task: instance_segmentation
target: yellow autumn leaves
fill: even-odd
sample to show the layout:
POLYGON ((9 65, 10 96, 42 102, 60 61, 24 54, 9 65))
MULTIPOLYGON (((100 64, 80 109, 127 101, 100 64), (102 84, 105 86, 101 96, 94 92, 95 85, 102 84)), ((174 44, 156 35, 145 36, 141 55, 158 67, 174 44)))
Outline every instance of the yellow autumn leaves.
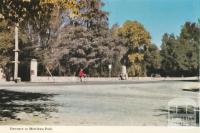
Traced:
POLYGON ((79 9, 81 5, 80 4, 77 0, 41 0, 40 3, 41 4, 52 4, 56 6, 59 6, 65 9, 69 9, 70 12, 69 15, 70 18, 74 18, 78 16, 79 16, 79 9))
POLYGON ((144 60, 144 54, 140 53, 131 53, 133 54, 129 54, 128 57, 131 63, 136 63, 140 62, 144 60))
POLYGON ((133 76, 140 76, 142 71, 142 63, 144 60, 144 54, 145 48, 147 48, 151 41, 151 37, 149 32, 147 32, 143 25, 136 21, 128 21, 124 23, 122 27, 120 27, 118 33, 121 37, 125 38, 127 46, 129 49, 128 57, 129 63, 129 74, 133 76))

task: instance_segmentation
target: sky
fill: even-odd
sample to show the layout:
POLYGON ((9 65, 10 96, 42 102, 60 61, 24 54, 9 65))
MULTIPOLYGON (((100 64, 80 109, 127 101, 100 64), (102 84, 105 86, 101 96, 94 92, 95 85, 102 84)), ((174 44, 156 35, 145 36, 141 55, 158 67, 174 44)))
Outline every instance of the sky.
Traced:
POLYGON ((181 27, 183 26, 186 21, 195 22, 199 21, 198 20, 198 16, 200 19, 200 0, 102 0, 105 4, 105 5, 102 10, 105 10, 109 12, 109 25, 112 26, 113 24, 117 24, 121 25, 127 20, 136 20, 143 24, 147 31, 151 32, 152 42, 153 43, 155 44, 160 47, 163 34, 166 33, 178 35, 180 34, 181 27))

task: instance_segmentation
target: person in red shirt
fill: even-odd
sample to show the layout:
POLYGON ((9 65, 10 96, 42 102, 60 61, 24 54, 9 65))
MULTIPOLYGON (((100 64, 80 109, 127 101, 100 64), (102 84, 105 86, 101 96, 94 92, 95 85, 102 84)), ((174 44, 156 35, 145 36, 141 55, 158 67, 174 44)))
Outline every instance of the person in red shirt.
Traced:
POLYGON ((83 77, 87 76, 86 75, 83 70, 84 69, 80 69, 79 73, 80 81, 82 82, 83 77))

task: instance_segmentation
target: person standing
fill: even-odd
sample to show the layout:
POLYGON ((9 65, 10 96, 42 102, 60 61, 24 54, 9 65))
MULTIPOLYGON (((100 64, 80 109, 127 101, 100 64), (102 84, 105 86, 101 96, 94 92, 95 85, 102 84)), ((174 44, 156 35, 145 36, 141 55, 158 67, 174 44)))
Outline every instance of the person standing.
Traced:
POLYGON ((83 70, 84 69, 80 69, 79 73, 80 81, 82 82, 84 77, 86 76, 86 75, 83 70))

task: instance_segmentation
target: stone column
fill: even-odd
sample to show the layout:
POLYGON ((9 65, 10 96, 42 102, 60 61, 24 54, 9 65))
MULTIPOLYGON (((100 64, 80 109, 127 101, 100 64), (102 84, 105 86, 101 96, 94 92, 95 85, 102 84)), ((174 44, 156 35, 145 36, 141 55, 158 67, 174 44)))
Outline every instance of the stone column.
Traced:
POLYGON ((18 68, 19 60, 18 62, 19 54, 19 45, 18 47, 19 43, 18 41, 20 41, 18 39, 19 25, 17 22, 15 25, 15 47, 14 51, 15 53, 14 68, 14 79, 17 83, 19 79, 20 81, 20 78, 18 76, 18 68))
POLYGON ((30 68, 30 77, 31 75, 30 80, 33 81, 34 81, 35 78, 37 78, 38 66, 37 60, 36 59, 32 59, 31 62, 30 66, 31 64, 30 68))
POLYGON ((123 65, 122 68, 122 73, 125 77, 125 79, 129 79, 128 78, 127 70, 125 65, 123 65))
POLYGON ((2 68, 0 68, 0 82, 3 81, 5 81, 5 76, 3 72, 2 68))

